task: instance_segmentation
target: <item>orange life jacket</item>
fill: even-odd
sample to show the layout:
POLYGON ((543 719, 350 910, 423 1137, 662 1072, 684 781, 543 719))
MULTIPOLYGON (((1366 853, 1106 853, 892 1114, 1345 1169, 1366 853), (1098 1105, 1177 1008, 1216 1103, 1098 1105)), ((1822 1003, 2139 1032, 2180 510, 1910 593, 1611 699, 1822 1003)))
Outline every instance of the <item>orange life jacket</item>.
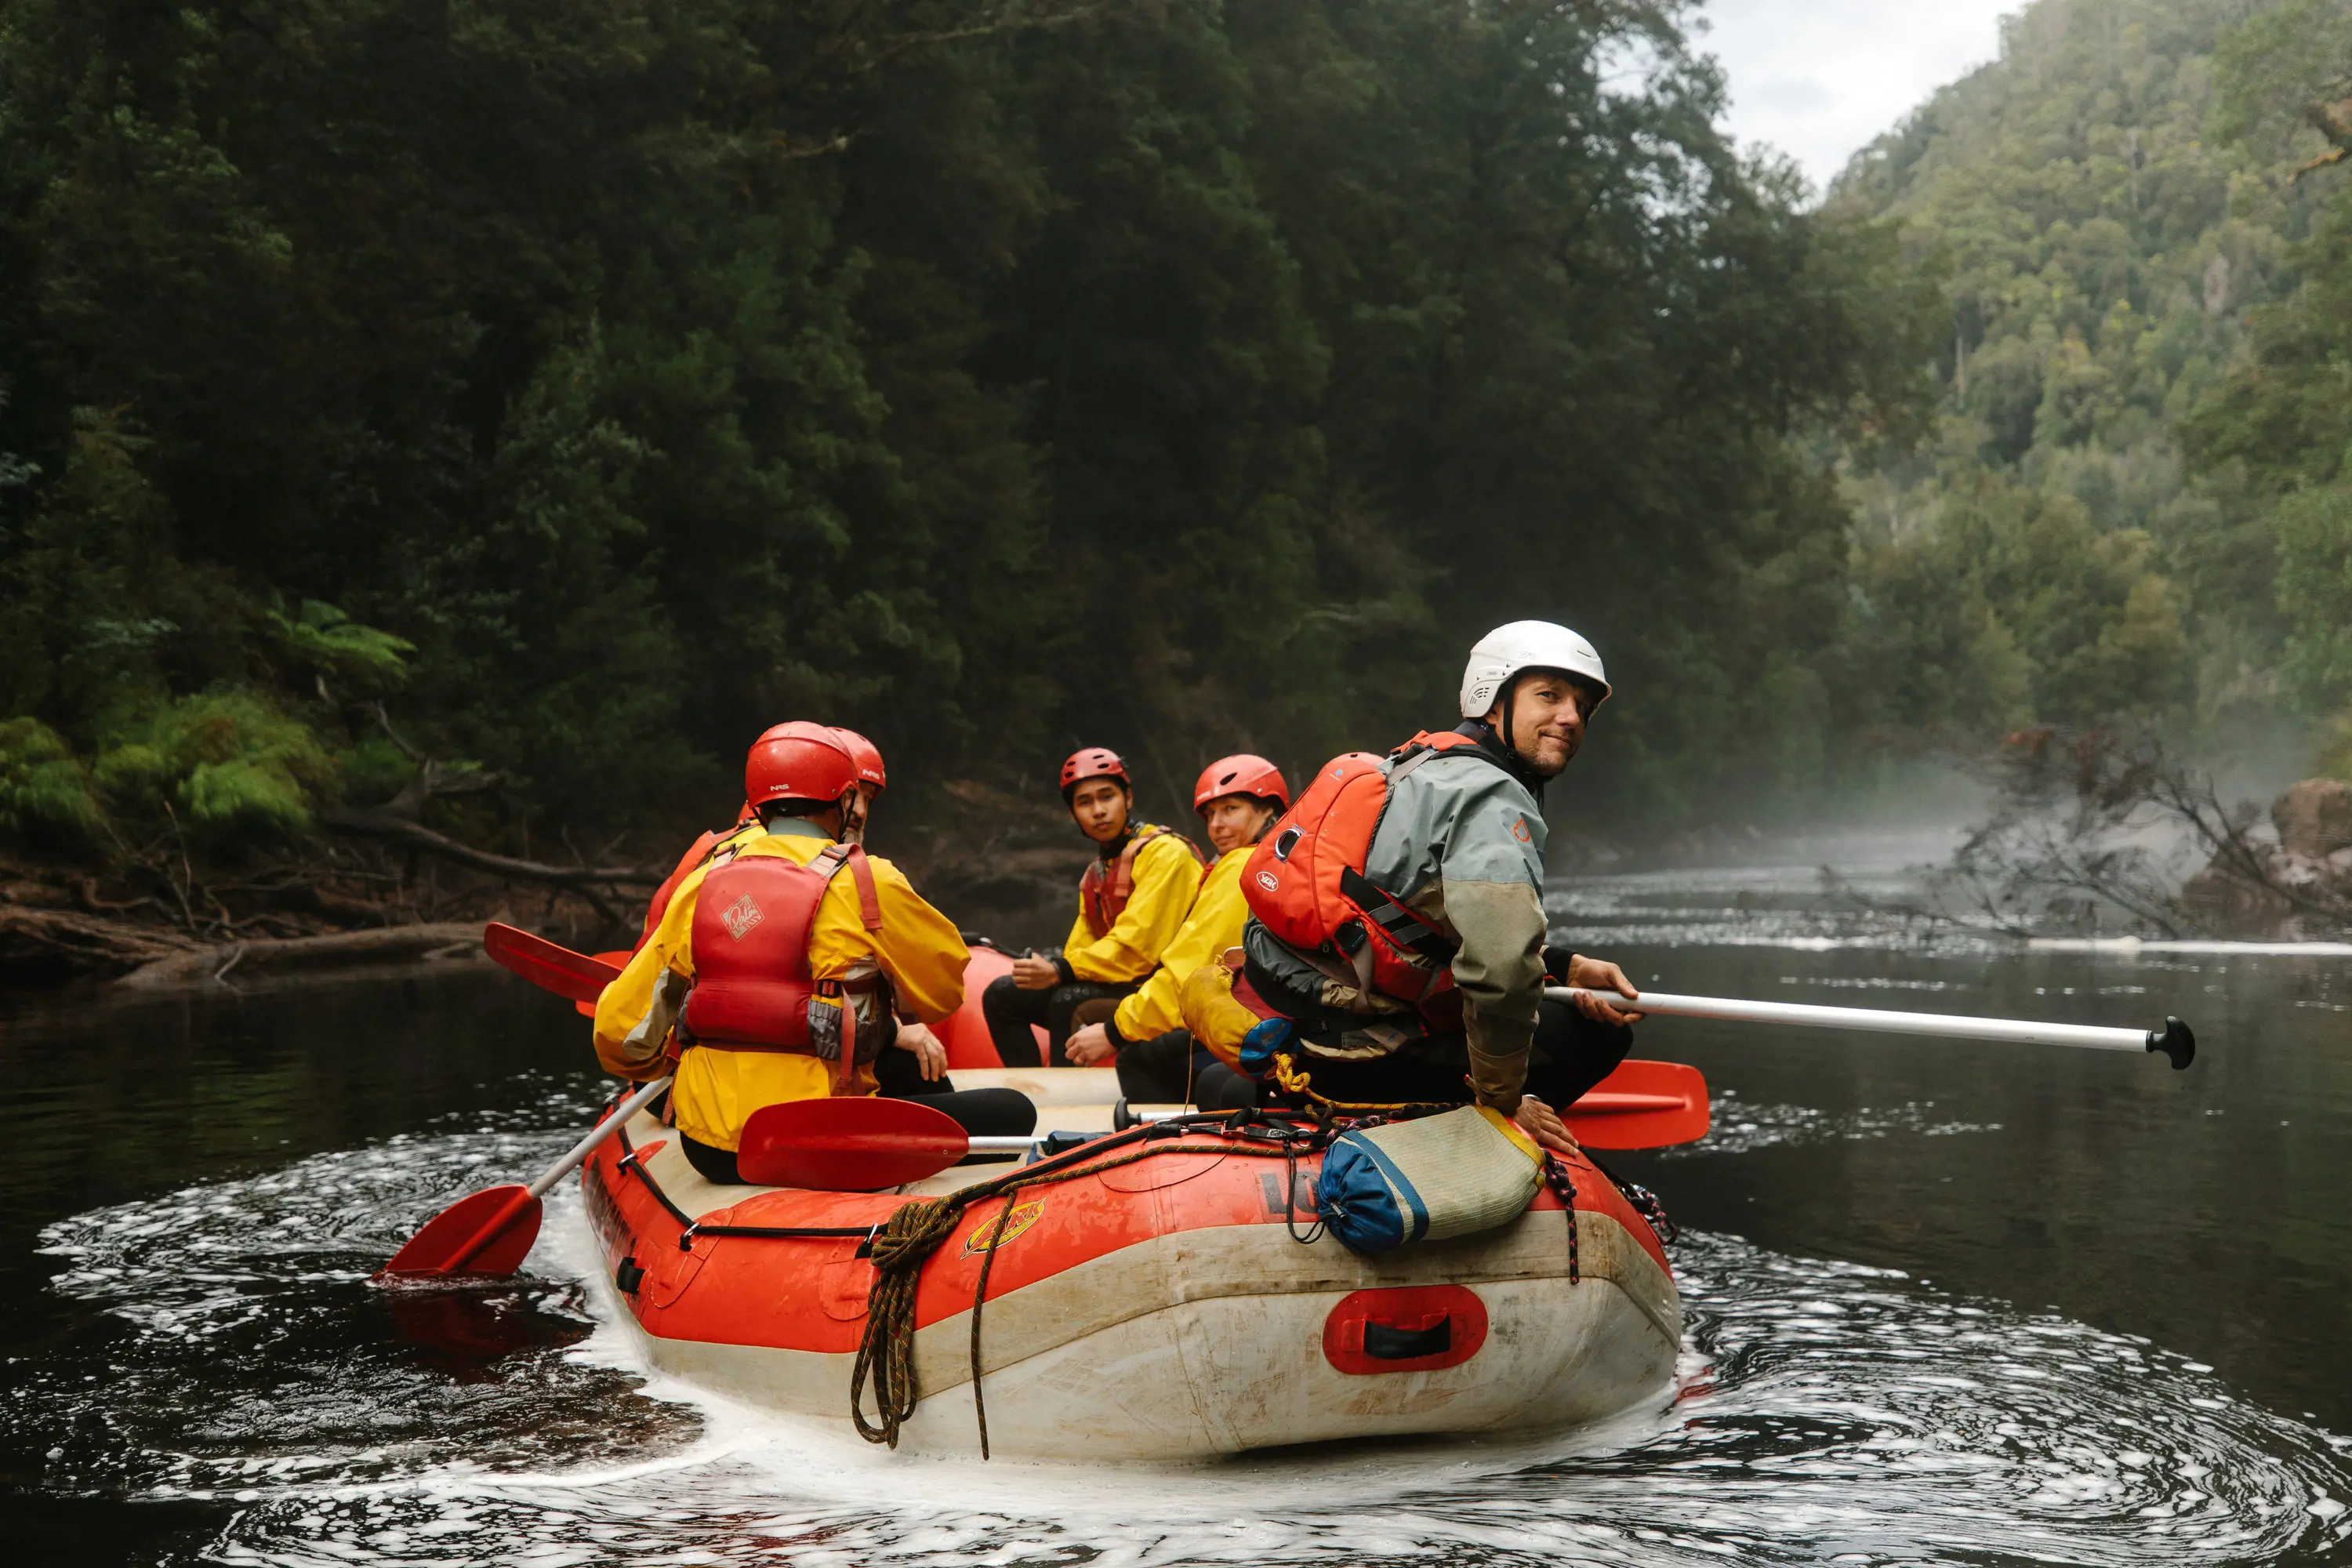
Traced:
POLYGON ((846 865, 856 882, 865 930, 879 930, 881 919, 876 885, 862 847, 835 844, 804 867, 777 856, 738 856, 709 873, 702 884, 689 935, 697 974, 678 1022, 681 1044, 803 1054, 837 1063, 836 1089, 848 1086, 857 1063, 872 1060, 883 1043, 881 1029, 872 1030, 870 1043, 858 1042, 855 1011, 844 990, 870 990, 875 986, 814 978, 809 954, 814 920, 833 877, 846 865))
POLYGON ((1346 968, 1360 992, 1374 992, 1430 1013, 1454 1002, 1451 963, 1458 948, 1440 929, 1370 880, 1364 870, 1393 782, 1429 758, 1478 746, 1473 738, 1450 731, 1419 734, 1385 760, 1369 752, 1350 752, 1324 764, 1302 796, 1258 845, 1244 869, 1241 884, 1252 914, 1270 934, 1327 969, 1346 968))
POLYGON ((1160 837, 1175 837, 1204 868, 1211 864, 1197 845, 1184 836, 1164 826, 1155 826, 1132 837, 1117 858, 1108 862, 1098 856, 1087 868, 1081 879, 1081 900, 1097 931, 1108 932, 1131 900, 1134 889, 1134 863, 1142 846, 1160 837))
POLYGON ((678 888, 688 874, 709 858, 720 838, 740 827, 751 818, 752 812, 748 803, 741 809, 734 825, 724 832, 706 831, 699 836, 655 893, 649 904, 635 947, 641 949, 658 927, 678 888))

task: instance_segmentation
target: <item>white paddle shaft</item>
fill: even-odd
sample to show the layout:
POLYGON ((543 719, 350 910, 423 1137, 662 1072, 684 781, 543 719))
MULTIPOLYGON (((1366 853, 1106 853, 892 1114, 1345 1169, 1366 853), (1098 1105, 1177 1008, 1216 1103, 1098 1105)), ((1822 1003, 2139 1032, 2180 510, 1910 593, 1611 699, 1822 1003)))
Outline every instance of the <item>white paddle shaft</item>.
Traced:
MULTIPOLYGON (((1620 1007, 1646 1014, 1742 1022, 1793 1025, 1934 1037, 2074 1047, 2144 1054, 2159 1048, 2157 1033, 2142 1029, 1775 1002, 1682 995, 1645 992, 1634 1002, 1609 990, 1590 993, 1620 1007)), ((1547 998, 1572 1002, 1581 988, 1547 987, 1547 998)))
POLYGON ((976 1153, 1024 1153, 1044 1141, 1047 1134, 1037 1134, 1033 1136, 1009 1136, 982 1135, 970 1137, 967 1142, 970 1152, 976 1153))
POLYGON ((567 1152, 530 1184, 528 1191, 531 1198, 540 1199, 570 1172, 588 1157, 612 1131, 650 1103, 672 1080, 667 1076, 646 1084, 627 1098, 567 1152))

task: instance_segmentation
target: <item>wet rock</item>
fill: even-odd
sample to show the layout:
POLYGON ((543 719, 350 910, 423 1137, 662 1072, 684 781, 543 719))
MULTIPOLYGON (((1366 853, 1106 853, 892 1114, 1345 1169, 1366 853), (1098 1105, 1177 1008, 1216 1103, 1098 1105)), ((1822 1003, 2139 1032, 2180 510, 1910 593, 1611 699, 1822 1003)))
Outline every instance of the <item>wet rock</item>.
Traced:
POLYGON ((2280 930, 2284 923, 2301 922, 2328 928, 2340 920, 2352 920, 2352 786, 2333 779, 2309 779, 2292 785, 2274 801, 2271 814, 2280 842, 2247 844, 2254 863, 2220 855, 2186 882, 2177 899, 2182 911, 2211 928, 2244 932, 2280 930))
POLYGON ((2233 929, 2252 924, 2267 924, 2286 918, 2295 907, 2292 900, 2273 887, 2250 878, 2217 858, 2188 879, 2177 898, 2183 911, 2220 927, 2233 929))
POLYGON ((2281 847, 2288 855, 2323 861, 2352 844, 2352 785, 2335 779, 2305 779, 2292 785, 2274 801, 2271 815, 2279 835, 2281 847))

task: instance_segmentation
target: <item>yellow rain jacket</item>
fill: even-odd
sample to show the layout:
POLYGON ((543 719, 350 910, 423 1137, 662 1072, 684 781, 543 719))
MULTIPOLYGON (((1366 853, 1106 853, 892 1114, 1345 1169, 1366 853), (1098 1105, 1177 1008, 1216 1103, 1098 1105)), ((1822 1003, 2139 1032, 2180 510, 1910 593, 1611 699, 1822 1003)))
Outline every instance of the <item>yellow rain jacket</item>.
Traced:
POLYGON ((1240 944, 1249 910, 1239 881, 1243 868, 1256 846, 1243 845, 1222 856, 1203 876, 1185 921, 1165 948, 1160 963, 1139 989, 1121 1001, 1111 1021, 1119 1037, 1133 1043, 1184 1026, 1180 999, 1184 983, 1200 965, 1218 962, 1226 950, 1240 944))
MULTIPOLYGON (((1108 931, 1097 928, 1084 895, 1062 955, 1070 976, 1077 981, 1120 985, 1141 980, 1156 967, 1187 916, 1204 872, 1192 848, 1178 834, 1163 833, 1139 848, 1133 866, 1134 891, 1108 931)), ((1133 825, 1137 836, 1155 831, 1150 825, 1133 825)))
MULTIPOLYGON (((953 923, 922 900, 889 861, 868 856, 882 917, 880 930, 864 930, 854 878, 845 871, 833 879, 817 910, 808 954, 811 973, 818 980, 856 981, 880 973, 891 982, 899 1011, 928 1025, 951 1016, 961 1005, 968 951, 953 923)), ((671 1032, 695 974, 690 934, 700 889, 714 862, 707 860, 682 881, 655 932, 598 1000, 594 1036, 599 1059, 609 1072, 640 1080, 659 1075, 671 1032)), ((831 1095, 834 1064, 804 1054, 697 1045, 679 1058, 671 1100, 678 1131, 710 1147, 734 1151, 749 1115, 766 1105, 831 1095)), ((834 842, 814 826, 791 819, 742 846, 741 856, 778 856, 805 866, 834 842)), ((887 1016, 867 1017, 868 993, 859 1016, 860 1028, 893 1028, 887 1016)), ((859 1068, 858 1090, 873 1093, 871 1068, 859 1068)))

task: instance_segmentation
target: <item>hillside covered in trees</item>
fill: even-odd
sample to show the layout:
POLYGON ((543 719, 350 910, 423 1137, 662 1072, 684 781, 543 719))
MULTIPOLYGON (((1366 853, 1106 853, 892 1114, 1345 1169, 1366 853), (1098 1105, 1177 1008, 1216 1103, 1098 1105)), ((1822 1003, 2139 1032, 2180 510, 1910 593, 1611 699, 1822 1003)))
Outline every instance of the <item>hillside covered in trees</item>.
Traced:
POLYGON ((1935 371, 1940 400, 1929 440, 1853 465, 1855 652, 1890 678, 1873 694, 1882 721, 1899 730, 1942 725, 1966 735, 2030 723, 2154 725, 2183 750, 2221 758, 2267 746, 2296 767, 2352 696, 2352 675, 2334 640, 2352 615, 2342 584, 2345 542, 2326 542, 2301 487, 2334 476, 2347 434, 2320 419, 2315 380, 2341 374, 2343 188, 2329 166, 2303 167, 2328 146, 2320 111, 2352 91, 2343 8, 2309 2, 2263 7, 2234 0, 2043 0, 2009 21, 2001 59, 1947 89, 1854 160, 1832 194, 1831 210, 1895 222, 1908 262, 1939 287, 1948 310, 1935 371))
POLYGON ((894 824, 986 831, 991 802, 1050 799, 1049 768, 1081 740, 1127 751, 1164 811, 1206 758, 1245 746, 1297 767, 1444 719, 1468 638, 1518 615, 1567 619, 1601 646, 1621 690, 1560 805, 1625 831, 1822 801, 1907 746, 1986 741, 2024 722, 2164 722, 2215 744, 2320 725, 2352 701, 2340 373, 2347 321, 2337 171, 2294 172, 2324 146, 2344 26, 2330 6, 2201 0, 2040 0, 2011 26, 2004 52, 1865 153, 1817 208, 1785 165, 1742 155, 1719 130, 1724 86, 1679 5, 1365 0, 1234 7, 1196 0, 299 0, 270 6, 0 0, 0 827, 19 862, 76 868, 90 909, 136 898, 194 930, 287 933, 378 917, 428 840, 493 876, 509 861, 652 864, 727 807, 743 743, 787 716, 864 728, 891 757, 894 824), (340 889, 292 913, 272 893, 333 876, 340 889))

